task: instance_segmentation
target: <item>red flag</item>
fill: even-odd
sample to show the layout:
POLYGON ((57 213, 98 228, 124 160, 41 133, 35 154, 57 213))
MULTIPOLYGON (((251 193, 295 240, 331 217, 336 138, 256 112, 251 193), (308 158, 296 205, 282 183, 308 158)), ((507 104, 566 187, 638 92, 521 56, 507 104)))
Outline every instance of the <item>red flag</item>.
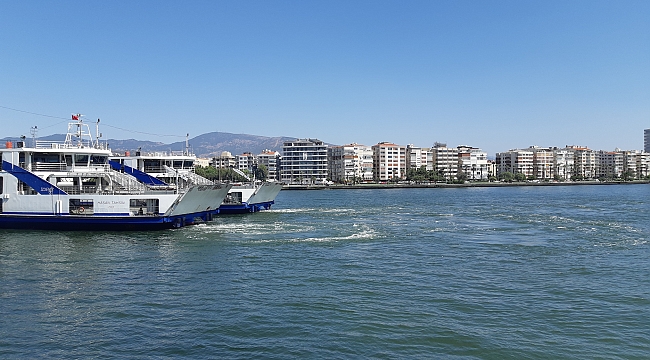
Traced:
POLYGON ((79 119, 78 115, 72 115, 72 120, 79 120, 79 119))

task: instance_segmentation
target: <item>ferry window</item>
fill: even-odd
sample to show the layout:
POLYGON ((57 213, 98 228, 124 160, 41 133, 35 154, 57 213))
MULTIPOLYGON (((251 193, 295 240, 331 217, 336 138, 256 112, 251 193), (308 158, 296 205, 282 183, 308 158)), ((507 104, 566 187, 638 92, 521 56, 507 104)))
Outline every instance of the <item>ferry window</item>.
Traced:
POLYGON ((65 160, 66 166, 72 166, 72 156, 70 155, 66 155, 64 156, 65 160))
POLYGON ((32 187, 25 183, 19 180, 18 179, 17 188, 17 189, 20 194, 29 195, 34 195, 38 193, 32 188, 32 187))
POLYGON ((102 165, 107 163, 107 156, 95 155, 94 154, 91 158, 91 164, 98 165, 102 165))
POLYGON ((93 199, 69 199, 69 213, 72 214, 81 214, 79 215, 92 214, 93 212, 93 199))
POLYGON ((58 163, 60 159, 58 154, 41 153, 37 153, 33 155, 35 163, 36 162, 45 163, 58 163))
POLYGON ((228 193, 224 201, 225 203, 232 204, 241 204, 242 202, 242 192, 230 192, 232 193, 228 193))
POLYGON ((157 215, 159 212, 159 199, 130 199, 130 210, 132 214, 137 215, 157 215))
POLYGON ((145 172, 152 171, 157 171, 161 168, 160 161, 156 160, 146 159, 144 161, 144 170, 145 172))
POLYGON ((193 161, 189 160, 190 161, 185 161, 184 163, 184 167, 187 168, 191 168, 193 165, 193 161))
MULTIPOLYGON (((4 188, 3 182, 4 178, 2 177, 0 177, 0 194, 4 193, 3 192, 3 188, 4 188)), ((1 200, 0 202, 1 204, 1 200)))
POLYGON ((178 169, 182 168, 182 166, 183 162, 181 161, 174 161, 173 164, 173 168, 178 169))
POLYGON ((89 156, 90 155, 84 154, 75 154, 75 164, 78 166, 88 166, 89 156))

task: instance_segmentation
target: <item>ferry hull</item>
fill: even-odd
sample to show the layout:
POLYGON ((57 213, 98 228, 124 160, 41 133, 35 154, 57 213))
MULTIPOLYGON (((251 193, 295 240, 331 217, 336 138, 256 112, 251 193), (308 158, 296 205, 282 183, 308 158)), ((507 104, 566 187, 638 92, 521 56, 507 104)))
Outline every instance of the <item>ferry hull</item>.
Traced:
POLYGON ((59 216, 53 215, 20 215, 0 214, 0 229, 52 230, 63 231, 143 231, 160 230, 178 228, 202 222, 212 221, 213 212, 201 212, 203 213, 188 214, 174 217, 154 216, 139 217, 135 216, 85 216, 63 215, 59 216))
POLYGON ((269 210, 274 203, 274 201, 270 201, 266 202, 253 204, 223 204, 219 207, 218 212, 220 214, 237 214, 252 213, 264 210, 269 210))
POLYGON ((251 188, 245 185, 240 187, 236 185, 232 187, 231 192, 241 192, 244 201, 240 203, 222 203, 218 210, 218 214, 237 214, 252 213, 270 209, 274 202, 275 198, 281 190, 283 185, 282 183, 266 182, 255 188, 251 188))

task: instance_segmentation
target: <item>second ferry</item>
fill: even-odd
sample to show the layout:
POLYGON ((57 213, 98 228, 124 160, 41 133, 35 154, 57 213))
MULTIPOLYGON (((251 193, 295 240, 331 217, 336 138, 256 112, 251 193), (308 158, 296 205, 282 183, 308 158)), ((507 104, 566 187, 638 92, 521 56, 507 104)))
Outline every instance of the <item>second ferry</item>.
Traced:
MULTIPOLYGON (((168 152, 143 152, 139 150, 133 153, 128 151, 121 155, 113 155, 110 162, 114 169, 130 174, 138 178, 142 183, 161 186, 169 186, 180 190, 199 185, 212 185, 214 182, 195 173, 196 155, 190 152, 187 143, 184 151, 168 152)), ((249 181, 247 182, 230 184, 231 188, 223 201, 214 214, 232 214, 251 213, 270 209, 284 184, 280 182, 264 181, 255 181, 251 179, 244 173, 237 169, 232 169, 249 181)))

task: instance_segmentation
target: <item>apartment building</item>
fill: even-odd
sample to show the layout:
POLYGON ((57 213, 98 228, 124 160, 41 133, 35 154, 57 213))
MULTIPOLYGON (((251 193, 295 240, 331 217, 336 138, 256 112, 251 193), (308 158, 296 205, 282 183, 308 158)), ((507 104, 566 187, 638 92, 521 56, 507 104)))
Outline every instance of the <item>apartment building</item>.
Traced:
POLYGON ((238 170, 243 171, 247 171, 250 173, 252 173, 257 164, 255 156, 250 152, 244 152, 244 153, 236 156, 237 165, 236 165, 238 170))
POLYGON ((281 181, 287 184, 321 184, 325 183, 328 176, 327 163, 327 147, 321 140, 315 139, 297 139, 292 141, 285 141, 283 144, 281 162, 281 181))
POLYGON ((573 152, 565 149, 560 149, 554 148, 553 155, 553 177, 563 180, 570 180, 573 174, 574 165, 573 152))
POLYGON ((346 183, 350 182, 369 181, 373 180, 373 149, 368 146, 353 143, 348 145, 338 146, 334 146, 328 147, 327 152, 328 171, 329 177, 332 181, 346 183))
POLYGON ((644 132, 644 153, 650 153, 650 129, 645 129, 644 132))
POLYGON ((373 146, 372 145, 373 157, 373 176, 376 181, 386 181, 394 179, 403 179, 406 175, 406 147, 387 142, 381 142, 373 146))
POLYGON ((623 153, 617 149, 614 151, 607 151, 601 150, 596 153, 596 178, 617 178, 621 177, 624 171, 624 167, 625 157, 623 153))
POLYGON ((578 146, 574 145, 570 146, 568 145, 563 149, 571 153, 573 158, 573 168, 571 172, 571 177, 576 176, 585 179, 597 179, 596 166, 596 152, 584 146, 578 146))
POLYGON ((487 153, 478 148, 476 148, 464 145, 457 146, 458 160, 458 170, 466 175, 468 180, 487 180, 490 175, 490 172, 488 168, 488 164, 487 153))
POLYGON ((536 179, 545 180, 549 180, 554 178, 555 172, 555 151, 558 148, 544 148, 537 146, 531 146, 527 149, 533 153, 533 175, 536 179))
POLYGON ((519 173, 523 174, 527 177, 532 177, 534 168, 533 163, 533 152, 529 150, 517 149, 513 149, 506 152, 496 153, 496 159, 497 174, 500 175, 507 172, 514 174, 519 173))
POLYGON ((432 148, 431 147, 433 166, 433 170, 448 180, 452 180, 456 179, 458 172, 458 148, 451 148, 447 147, 447 144, 436 142, 432 148))
POLYGON ((210 166, 211 159, 205 158, 196 158, 194 162, 194 164, 195 166, 206 167, 210 166))
POLYGON ((278 173, 280 162, 281 157, 279 152, 266 149, 256 156, 258 165, 264 165, 268 170, 268 180, 272 181, 279 180, 278 173))
POLYGON ((425 165, 426 170, 433 170, 433 154, 430 148, 426 148, 416 147, 410 143, 406 148, 406 168, 409 169, 413 168, 418 169, 425 165))
POLYGON ((223 151, 219 156, 213 157, 210 163, 210 165, 215 167, 218 168, 231 168, 235 167, 236 163, 235 157, 229 152, 227 151, 223 151))
POLYGON ((639 153, 636 158, 637 164, 636 163, 637 174, 637 178, 644 178, 650 175, 650 152, 648 152, 644 151, 644 152, 639 153))

